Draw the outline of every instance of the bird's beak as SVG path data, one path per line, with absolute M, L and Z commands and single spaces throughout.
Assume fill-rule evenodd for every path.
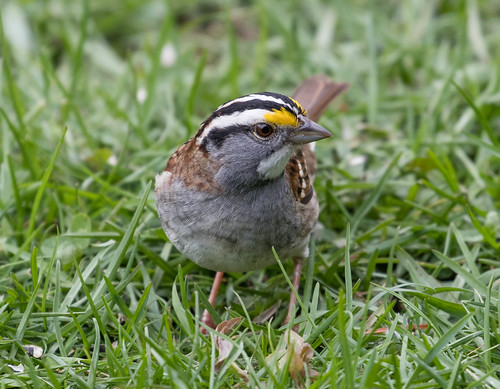
M 291 142 L 295 144 L 303 144 L 312 142 L 320 140 L 324 138 L 331 137 L 332 135 L 330 132 L 318 124 L 306 117 L 301 117 L 302 124 L 292 134 Z

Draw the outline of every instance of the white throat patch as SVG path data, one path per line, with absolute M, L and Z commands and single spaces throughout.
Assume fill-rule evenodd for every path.
M 265 179 L 273 179 L 279 177 L 283 173 L 288 162 L 294 150 L 292 147 L 285 145 L 280 149 L 276 151 L 268 157 L 260 162 L 257 169 L 258 173 Z

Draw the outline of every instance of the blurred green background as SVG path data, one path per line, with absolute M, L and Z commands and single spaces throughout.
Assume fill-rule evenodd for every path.
M 0 106 L 0 375 L 4 386 L 218 387 L 243 386 L 284 387 L 307 385 L 318 387 L 499 387 L 499 327 L 500 86 L 500 2 L 483 0 L 401 1 L 185 1 L 3 0 L 0 4 L 1 21 Z M 319 72 L 350 84 L 350 88 L 325 114 L 320 123 L 335 134 L 334 140 L 318 143 L 319 172 L 315 185 L 322 209 L 314 246 L 300 294 L 306 304 L 297 316 L 300 334 L 315 350 L 310 365 L 319 373 L 314 384 L 306 373 L 304 381 L 266 361 L 282 338 L 281 322 L 285 314 L 288 285 L 278 266 L 255 272 L 230 275 L 215 308 L 219 320 L 240 316 L 253 320 L 270 307 L 277 309 L 274 321 L 255 324 L 245 319 L 235 332 L 233 353 L 217 373 L 214 337 L 200 337 L 196 317 L 204 306 L 213 274 L 190 263 L 168 243 L 157 218 L 151 184 L 174 150 L 196 132 L 200 123 L 221 103 L 243 94 L 264 90 L 288 94 L 304 79 Z M 42 359 L 28 358 L 24 346 L 33 343 L 45 350 Z M 370 333 L 379 327 L 388 330 L 381 338 Z M 248 372 L 248 378 L 238 374 L 232 362 Z

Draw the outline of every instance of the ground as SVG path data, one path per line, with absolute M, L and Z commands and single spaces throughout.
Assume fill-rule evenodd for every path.
M 500 93 L 500 3 L 477 0 L 449 1 L 217 1 L 6 1 L 1 2 L 0 121 L 0 377 L 4 387 L 269 387 L 446 387 L 450 388 L 499 387 L 500 341 L 499 285 L 500 275 Z M 198 321 L 207 300 L 213 273 L 197 267 L 173 248 L 163 232 L 156 213 L 152 182 L 174 150 L 196 132 L 199 124 L 221 103 L 243 94 L 265 90 L 288 94 L 305 78 L 318 73 L 350 83 L 350 88 L 325 114 L 319 122 L 336 136 L 317 144 L 318 169 L 315 185 L 321 206 L 320 227 L 315 236 L 299 290 L 298 339 L 310 344 L 298 359 L 284 365 L 275 350 L 290 347 L 288 327 L 280 325 L 286 313 L 292 262 L 287 260 L 261 271 L 228 275 L 213 312 L 216 322 L 243 316 L 227 327 L 227 337 L 201 336 Z M 253 324 L 269 308 L 274 317 Z M 42 356 L 33 356 L 31 344 L 40 347 Z

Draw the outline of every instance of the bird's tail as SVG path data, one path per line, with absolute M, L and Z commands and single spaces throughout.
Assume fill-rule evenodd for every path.
M 331 81 L 326 75 L 316 75 L 303 81 L 296 89 L 293 94 L 293 98 L 297 100 L 307 111 L 307 116 L 314 121 L 318 121 L 324 111 L 332 100 L 348 88 L 349 84 L 347 83 Z

